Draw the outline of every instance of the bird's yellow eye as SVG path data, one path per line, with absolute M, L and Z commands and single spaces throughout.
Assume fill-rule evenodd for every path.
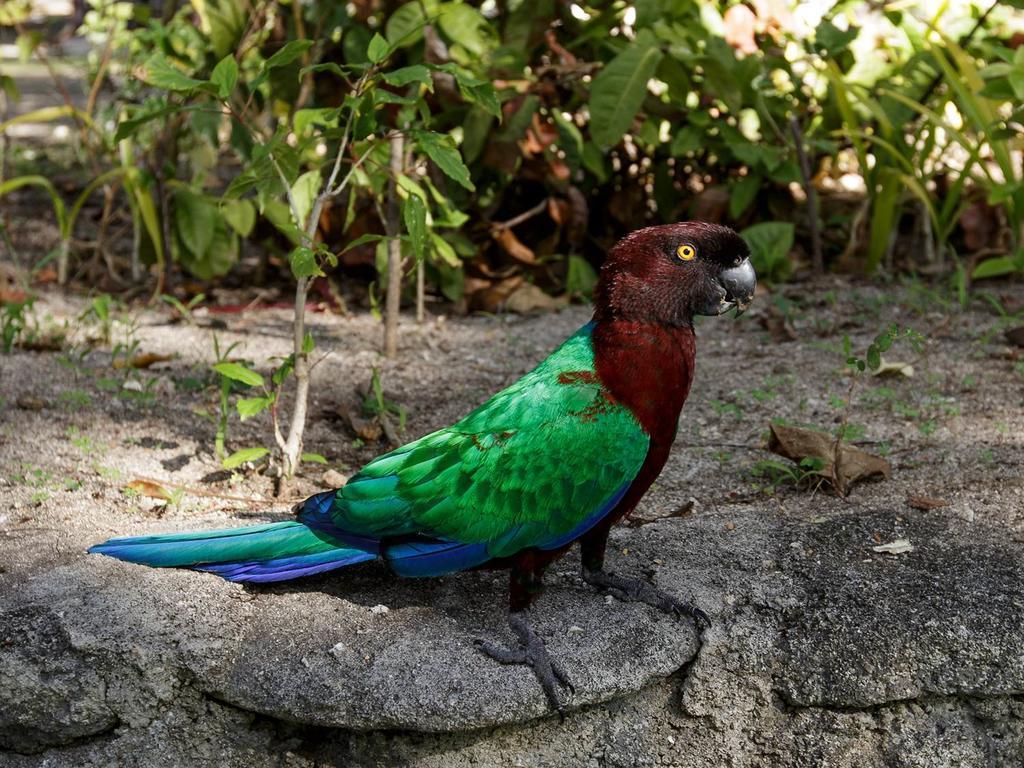
M 696 255 L 696 251 L 694 247 L 684 243 L 677 248 L 677 254 L 679 258 L 685 261 L 693 260 Z

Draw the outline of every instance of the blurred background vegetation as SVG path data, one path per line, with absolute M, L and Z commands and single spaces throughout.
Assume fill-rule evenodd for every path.
M 366 310 L 385 316 L 384 352 L 393 357 L 402 305 L 424 320 L 432 303 L 450 313 L 548 310 L 588 297 L 605 252 L 621 235 L 643 226 L 689 218 L 730 224 L 748 240 L 761 281 L 768 285 L 842 272 L 885 282 L 908 274 L 940 285 L 943 309 L 970 303 L 974 281 L 1018 279 L 1024 270 L 1024 0 L 690 2 L 683 0 L 584 3 L 555 0 L 352 0 L 167 0 L 152 2 L 6 0 L 0 3 L 0 322 L 4 351 L 30 342 L 32 287 L 53 282 L 93 298 L 88 312 L 100 320 L 133 301 L 163 301 L 183 320 L 204 300 L 224 309 L 260 306 L 294 306 L 293 354 L 273 364 L 270 380 L 212 340 L 221 401 L 216 454 L 230 467 L 272 453 L 265 446 L 224 455 L 229 411 L 244 419 L 269 410 L 283 477 L 314 456 L 301 453 L 313 339 L 305 329 L 306 310 Z M 278 411 L 279 397 L 295 383 L 290 415 Z M 375 373 L 377 411 L 388 410 Z
M 463 2 L 198 0 L 139 3 L 92 0 L 51 16 L 45 4 L 14 0 L 0 4 L 6 54 L 2 66 L 2 196 L 5 259 L 46 278 L 108 290 L 190 297 L 213 286 L 285 289 L 294 278 L 311 277 L 314 299 L 376 308 L 388 265 L 388 240 L 398 245 L 406 301 L 448 301 L 467 311 L 543 307 L 589 293 L 605 250 L 621 235 L 640 226 L 689 218 L 725 222 L 746 234 L 762 277 L 776 281 L 829 270 L 889 275 L 901 271 L 948 274 L 962 293 L 974 279 L 1019 273 L 1024 266 L 1021 122 L 1024 117 L 1024 18 L 1020 2 L 689 2 L 683 0 L 577 3 L 552 0 Z M 45 200 L 52 206 L 53 236 L 19 243 L 18 211 Z M 34 62 L 45 70 L 34 94 L 21 94 L 19 73 Z M 390 156 L 396 134 L 405 139 L 397 165 Z

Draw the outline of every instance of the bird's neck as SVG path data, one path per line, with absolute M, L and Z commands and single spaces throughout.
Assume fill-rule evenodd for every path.
M 598 320 L 593 327 L 592 338 L 596 373 L 611 395 L 630 410 L 650 437 L 653 445 L 668 447 L 674 439 L 681 410 L 688 394 L 695 370 L 695 338 L 692 326 L 672 327 L 646 322 L 619 320 Z

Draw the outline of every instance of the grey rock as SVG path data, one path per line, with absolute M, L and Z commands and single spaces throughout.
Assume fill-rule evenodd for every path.
M 620 572 L 646 573 L 665 590 L 698 602 L 718 616 L 700 648 L 690 624 L 659 615 L 645 606 L 607 602 L 571 577 L 555 577 L 536 609 L 536 626 L 578 686 L 567 723 L 553 719 L 529 670 L 494 664 L 473 649 L 473 637 L 505 638 L 503 576 L 477 572 L 439 580 L 399 581 L 371 565 L 337 576 L 271 588 L 245 589 L 193 572 L 145 569 L 97 557 L 82 558 L 31 581 L 5 612 L 0 678 L 7 694 L 0 731 L 13 765 L 141 764 L 159 753 L 165 766 L 193 765 L 217 755 L 218 765 L 481 765 L 541 765 L 1020 766 L 1024 759 L 1024 602 L 1021 553 L 991 532 L 922 514 L 905 515 L 903 526 L 916 543 L 915 552 L 896 557 L 874 555 L 866 532 L 889 524 L 891 512 L 844 514 L 812 526 L 750 511 L 731 514 L 732 530 L 714 517 L 669 520 L 615 533 L 612 563 Z M 654 552 L 665 565 L 649 569 Z

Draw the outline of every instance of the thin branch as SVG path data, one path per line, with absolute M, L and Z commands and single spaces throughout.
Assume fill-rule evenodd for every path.
M 503 222 L 495 222 L 490 225 L 493 231 L 501 231 L 510 229 L 528 220 L 544 211 L 548 205 L 548 198 L 544 198 L 541 202 L 524 212 L 519 214 L 508 220 Z

